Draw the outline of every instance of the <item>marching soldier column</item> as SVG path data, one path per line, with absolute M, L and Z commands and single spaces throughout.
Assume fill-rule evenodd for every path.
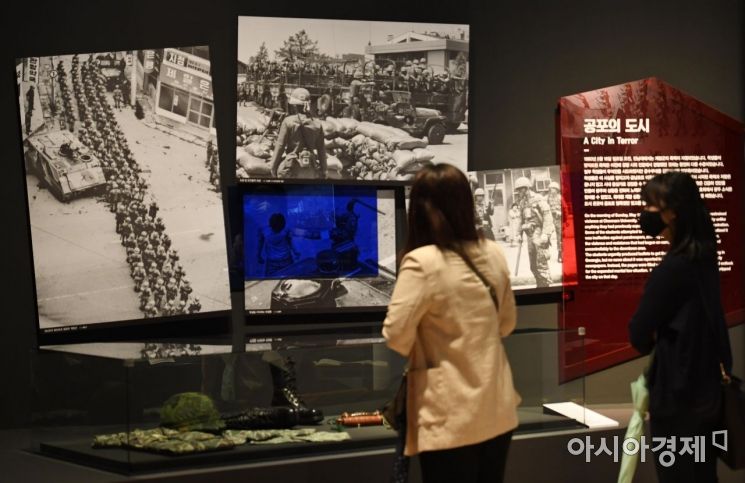
M 76 54 L 72 59 L 71 76 L 81 126 L 77 133 L 80 141 L 93 150 L 101 161 L 103 171 L 107 181 L 106 198 L 111 211 L 116 216 L 116 230 L 126 251 L 135 290 L 140 295 L 140 309 L 147 318 L 200 312 L 201 308 L 200 300 L 192 294 L 192 289 L 180 262 L 178 252 L 174 249 L 162 218 L 157 216 L 158 205 L 147 193 L 148 184 L 141 174 L 141 169 L 134 158 L 123 133 L 115 120 L 114 113 L 106 97 L 105 79 L 92 55 L 85 62 L 81 62 Z M 65 108 L 69 128 L 73 126 L 72 106 L 66 103 Z M 60 63 L 58 70 L 63 70 Z

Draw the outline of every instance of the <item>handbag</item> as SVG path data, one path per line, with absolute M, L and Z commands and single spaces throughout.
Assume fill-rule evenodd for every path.
M 720 448 L 718 457 L 733 470 L 745 469 L 745 394 L 742 387 L 742 380 L 726 372 L 720 355 L 721 389 L 721 429 L 725 430 L 727 435 L 724 449 Z M 709 323 L 709 327 L 716 341 L 717 335 L 714 324 L 714 318 L 710 313 L 699 277 L 698 287 L 705 313 Z
M 722 375 L 722 416 L 721 425 L 727 432 L 727 441 L 726 450 L 721 450 L 719 456 L 731 469 L 736 470 L 745 468 L 745 393 L 742 388 L 742 381 L 734 376 L 726 374 L 722 364 L 720 364 Z
M 380 411 L 383 418 L 383 424 L 392 429 L 398 431 L 404 427 L 406 423 L 406 399 L 407 377 L 407 370 L 404 370 L 399 386 L 393 398 L 386 403 L 381 411 Z

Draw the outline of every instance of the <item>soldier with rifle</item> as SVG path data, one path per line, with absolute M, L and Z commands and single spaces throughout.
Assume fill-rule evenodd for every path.
M 520 245 L 518 251 L 517 266 L 515 272 L 516 276 L 519 268 L 519 261 L 524 239 L 527 243 L 531 271 L 535 278 L 537 288 L 548 287 L 552 281 L 548 264 L 549 256 L 548 250 L 550 243 L 550 237 L 554 229 L 550 206 L 542 196 L 531 190 L 531 181 L 524 177 L 520 177 L 515 182 L 515 198 L 520 214 Z

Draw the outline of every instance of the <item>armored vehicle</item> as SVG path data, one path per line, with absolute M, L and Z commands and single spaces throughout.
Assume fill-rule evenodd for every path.
M 53 131 L 33 134 L 26 141 L 25 159 L 27 172 L 32 173 L 39 179 L 44 187 L 48 189 L 61 201 L 66 202 L 77 196 L 82 196 L 103 189 L 107 183 L 100 162 L 92 152 L 86 147 L 71 133 L 67 131 Z

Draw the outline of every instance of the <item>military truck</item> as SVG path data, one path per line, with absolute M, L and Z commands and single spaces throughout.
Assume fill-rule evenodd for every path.
M 122 53 L 118 52 L 116 53 L 100 54 L 96 57 L 101 73 L 106 78 L 106 89 L 110 92 L 114 90 L 117 84 L 121 84 L 124 80 L 124 67 L 126 64 Z
M 374 67 L 373 61 L 368 61 L 364 68 L 366 72 L 371 72 L 371 78 L 378 92 L 399 91 L 406 91 L 410 93 L 409 103 L 417 108 L 428 109 L 438 111 L 443 116 L 447 133 L 456 133 L 460 124 L 466 120 L 468 82 L 467 78 L 460 78 L 452 77 L 445 81 L 440 77 L 433 74 L 431 78 L 431 89 L 427 91 L 413 89 L 401 82 L 396 74 L 400 69 L 393 60 L 382 60 L 380 71 Z M 367 64 L 373 63 L 372 67 Z
M 311 96 L 311 112 L 313 116 L 327 115 L 340 118 L 350 96 L 350 85 L 356 81 L 356 89 L 362 113 L 362 120 L 384 124 L 403 129 L 413 136 L 421 138 L 427 136 L 429 144 L 435 145 L 443 142 L 446 133 L 455 132 L 464 119 L 466 109 L 465 90 L 455 88 L 464 84 L 454 83 L 447 93 L 408 91 L 397 79 L 395 75 L 382 75 L 376 72 L 374 61 L 368 61 L 362 66 L 357 62 L 347 61 L 334 75 L 294 74 L 277 74 L 276 78 L 269 80 L 260 80 L 248 75 L 246 82 L 250 92 L 256 92 L 259 104 L 271 109 L 286 109 L 284 99 L 298 86 L 308 90 Z M 395 64 L 389 60 L 391 67 L 383 72 L 395 72 Z
M 43 186 L 53 193 L 56 198 L 63 202 L 67 202 L 74 198 L 103 190 L 106 184 L 106 180 L 99 159 L 72 134 L 68 131 L 62 130 L 32 134 L 25 142 L 25 159 L 27 173 L 33 173 L 40 181 Z
M 447 118 L 441 114 L 439 110 L 422 107 L 414 107 L 411 101 L 411 93 L 407 91 L 385 91 L 378 104 L 379 108 L 373 107 L 374 119 L 364 119 L 367 115 L 363 114 L 363 119 L 405 130 L 412 136 L 420 138 L 427 136 L 428 144 L 433 145 L 442 144 L 447 130 Z

